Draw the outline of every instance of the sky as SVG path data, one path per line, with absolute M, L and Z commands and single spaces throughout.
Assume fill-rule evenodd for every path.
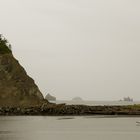
M 139 9 L 140 1 L 138 0 L 0 0 L 0 31 L 9 41 L 12 45 L 13 53 L 20 63 L 26 70 L 28 74 L 33 78 L 44 96 L 49 93 L 55 96 L 59 100 L 68 100 L 73 98 L 79 96 L 86 100 L 119 100 L 126 96 L 130 96 L 136 100 L 140 100 L 140 23 L 140 7 Z

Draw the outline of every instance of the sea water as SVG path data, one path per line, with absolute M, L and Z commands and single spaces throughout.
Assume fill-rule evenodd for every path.
M 96 106 L 100 105 L 104 106 L 105 105 L 129 105 L 140 104 L 140 101 L 89 101 L 83 100 L 79 101 L 69 100 L 56 100 L 58 101 L 54 101 L 52 102 L 57 104 L 66 103 L 68 105 L 80 105 L 78 104 L 85 105 L 95 106 L 98 105 Z
M 121 117 L 101 116 L 79 116 L 81 117 L 76 116 L 70 117 L 72 116 L 59 116 L 55 117 L 47 116 L 16 116 L 10 117 L 0 117 L 0 140 L 140 140 L 140 125 L 135 122 L 140 121 L 140 117 Z

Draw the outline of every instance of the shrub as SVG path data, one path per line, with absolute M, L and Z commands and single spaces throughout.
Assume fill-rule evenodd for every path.
M 11 46 L 5 38 L 0 34 L 0 54 L 12 53 L 11 48 Z

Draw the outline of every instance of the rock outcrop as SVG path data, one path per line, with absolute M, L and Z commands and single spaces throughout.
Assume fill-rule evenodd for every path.
M 140 116 L 140 105 L 122 106 L 93 106 L 79 105 L 75 105 L 55 104 L 48 103 L 40 106 L 26 107 L 0 107 L 0 116 L 12 115 L 16 116 L 14 115 L 30 115 L 28 116 L 35 115 L 41 115 L 48 116 L 46 115 L 57 116 L 75 116 L 94 115 L 102 115 L 103 118 L 106 115 L 113 115 L 114 117 L 123 116 L 133 116 L 134 118 L 134 115 L 138 117 Z
M 45 98 L 46 100 L 51 101 L 56 101 L 56 97 L 53 96 L 49 94 L 47 94 Z
M 14 57 L 11 50 L 7 51 L 9 49 L 7 45 L 6 47 L 6 43 L 4 44 L 2 39 L 0 39 L 0 106 L 25 106 L 36 105 L 42 101 L 44 99 L 42 94 L 32 78 L 28 76 L 25 70 L 24 69 Z

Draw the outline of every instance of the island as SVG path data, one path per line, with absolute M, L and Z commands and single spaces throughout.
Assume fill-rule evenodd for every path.
M 71 100 L 74 101 L 82 101 L 84 100 L 80 97 L 75 97 Z
M 123 101 L 132 102 L 133 102 L 133 98 L 128 97 L 125 97 L 124 96 Z

